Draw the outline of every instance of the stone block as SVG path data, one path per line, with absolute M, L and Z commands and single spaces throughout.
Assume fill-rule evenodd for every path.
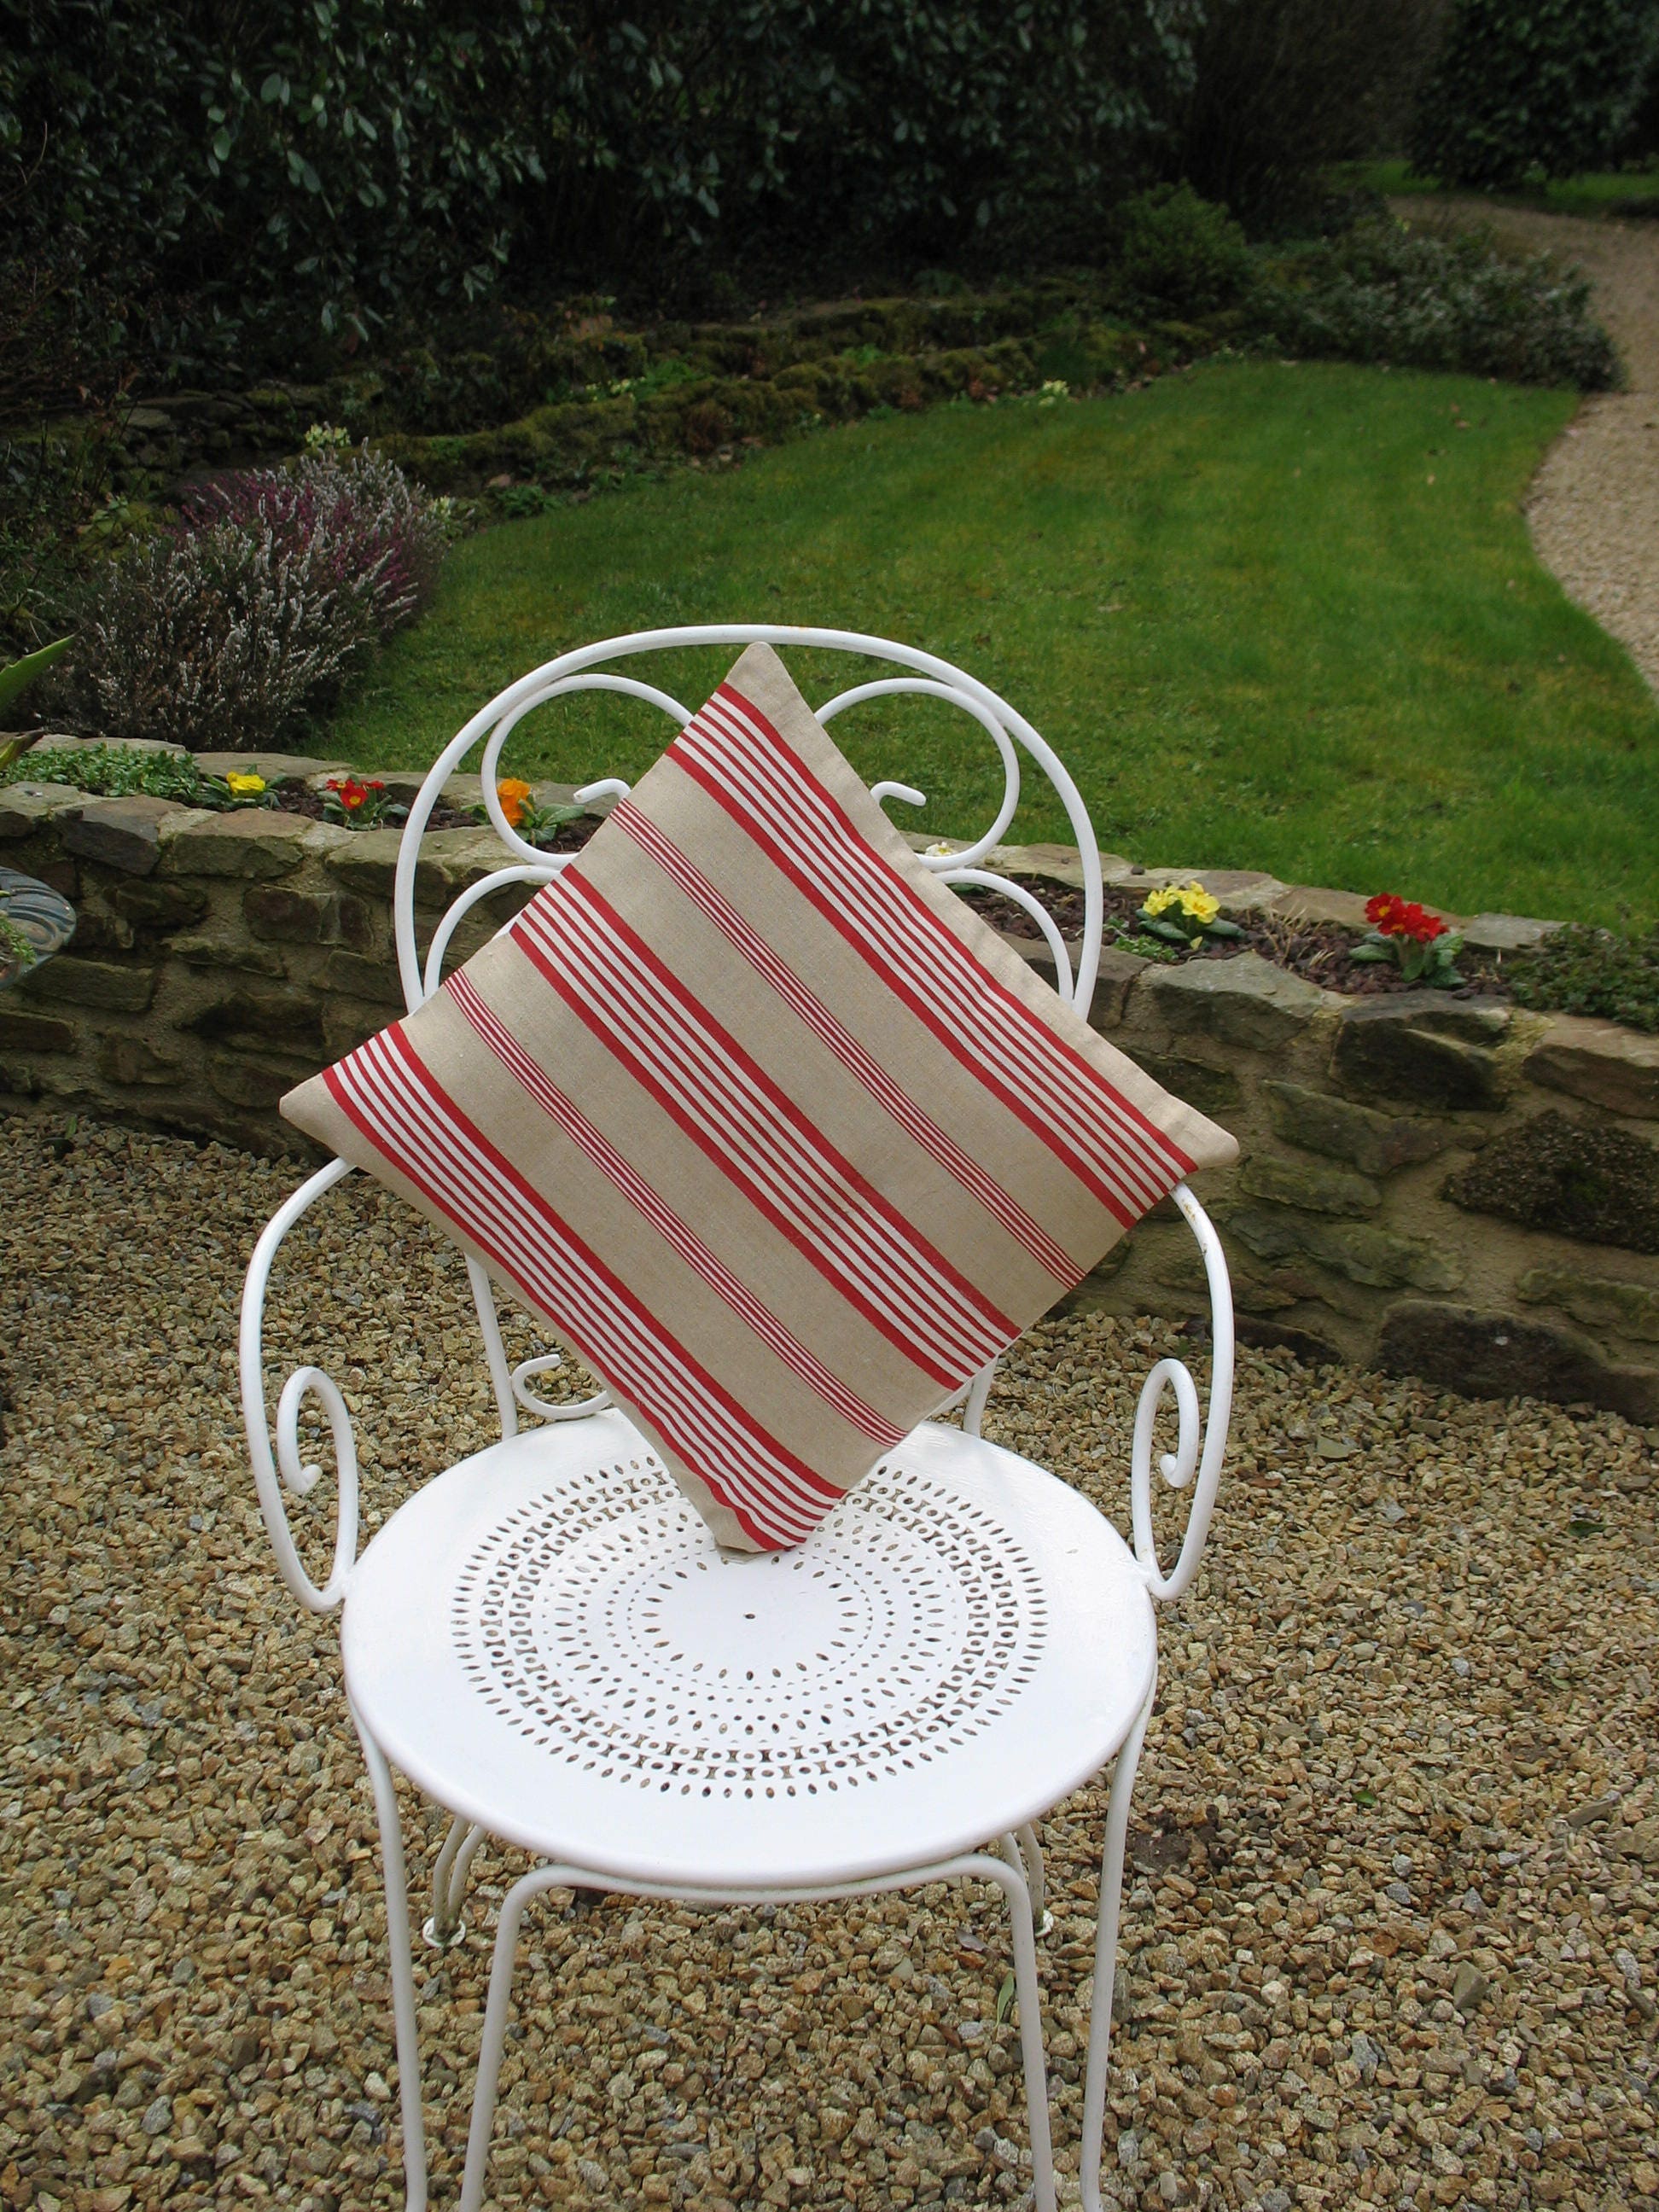
M 218 1096 L 240 1107 L 264 1113 L 274 1109 L 283 1095 L 315 1071 L 308 1067 L 293 1068 L 281 1061 L 247 1054 L 217 1053 L 209 1057 L 208 1080 Z
M 1583 1326 L 1643 1341 L 1659 1342 L 1659 1287 L 1589 1273 L 1562 1265 L 1542 1265 L 1528 1269 L 1516 1279 L 1516 1294 L 1528 1304 L 1547 1303 L 1559 1306 Z
M 278 884 L 251 884 L 242 896 L 242 912 L 251 932 L 256 938 L 286 943 L 317 944 L 332 940 L 338 933 L 339 896 L 337 893 L 305 891 Z
M 200 921 L 208 908 L 208 894 L 197 886 L 152 878 L 109 884 L 104 894 L 106 904 L 124 922 L 138 933 L 165 933 L 185 928 Z
M 1431 1302 L 1406 1300 L 1395 1304 L 1385 1316 L 1379 1345 L 1378 1361 L 1388 1371 L 1413 1374 L 1471 1397 L 1528 1396 L 1604 1406 L 1640 1422 L 1659 1418 L 1659 1370 L 1612 1366 L 1573 1334 L 1510 1315 Z
M 64 817 L 61 831 L 64 849 L 131 876 L 147 877 L 155 870 L 160 858 L 161 823 L 186 811 L 173 800 L 141 794 L 129 796 L 87 800 L 78 811 Z
M 1659 1036 L 1644 1035 L 1603 1020 L 1559 1015 L 1553 1018 L 1548 1030 L 1522 1064 L 1522 1074 L 1531 1081 L 1583 1098 L 1609 1111 L 1631 1117 L 1659 1119 Z
M 422 841 L 415 881 L 416 905 L 429 910 L 445 907 L 461 891 L 512 861 L 491 830 L 459 829 L 429 832 Z M 344 834 L 345 842 L 333 843 L 324 855 L 325 866 L 344 888 L 372 899 L 392 899 L 402 830 L 386 828 Z
M 377 1003 L 400 1014 L 405 1011 L 405 1001 L 395 960 L 380 962 L 342 949 L 331 953 L 324 968 L 323 986 L 326 990 Z
M 1334 888 L 1296 885 L 1285 888 L 1273 904 L 1273 914 L 1291 922 L 1309 925 L 1329 922 L 1362 932 L 1369 927 L 1365 911 L 1367 899 L 1364 894 Z
M 369 902 L 356 896 L 342 893 L 337 901 L 337 925 L 340 939 L 350 949 L 360 953 L 369 953 L 376 945 L 375 912 Z
M 306 991 L 239 988 L 215 999 L 177 1025 L 185 1032 L 216 1041 L 246 1040 L 249 1047 L 286 1048 L 315 1064 L 322 1058 L 324 1045 L 320 1003 Z
M 79 1034 L 73 1024 L 66 1020 L 14 1007 L 0 999 L 0 1050 L 53 1054 L 72 1053 L 78 1048 Z
M 1149 1054 L 1137 1049 L 1130 1054 L 1136 1065 L 1172 1095 L 1209 1117 L 1223 1117 L 1240 1106 L 1243 1094 L 1237 1076 L 1189 1058 Z
M 1281 1139 L 1299 1147 L 1346 1161 L 1368 1176 L 1381 1176 L 1435 1156 L 1457 1138 L 1456 1129 L 1441 1122 L 1385 1114 L 1330 1093 L 1313 1091 L 1290 1082 L 1266 1079 L 1261 1086 L 1274 1131 Z
M 1461 926 L 1466 945 L 1473 951 L 1504 953 L 1527 950 L 1534 946 L 1562 926 L 1557 922 L 1500 913 L 1483 913 L 1467 919 Z
M 287 969 L 282 956 L 270 948 L 222 932 L 210 931 L 173 937 L 167 950 L 193 969 L 243 973 L 275 980 L 284 978 Z
M 1240 1315 L 1236 1324 L 1238 1341 L 1252 1347 L 1285 1349 L 1305 1366 L 1316 1368 L 1340 1364 L 1341 1355 L 1334 1344 L 1314 1333 L 1270 1316 Z
M 87 796 L 74 786 L 57 783 L 35 783 L 25 781 L 0 787 L 0 842 L 14 842 L 31 836 L 69 812 L 84 805 Z
M 319 775 L 343 775 L 350 772 L 349 763 L 270 750 L 253 750 L 246 752 L 213 751 L 195 754 L 195 763 L 204 775 L 222 779 L 233 775 L 257 774 L 271 784 L 289 780 L 307 781 Z
M 1105 1033 L 1120 1026 L 1127 1015 L 1130 997 L 1146 966 L 1146 961 L 1109 945 L 1102 949 L 1096 984 L 1086 1018 L 1097 1031 Z M 1076 947 L 1070 946 L 1072 954 L 1075 968 Z
M 1109 868 L 1103 856 L 1103 880 L 1116 889 L 1147 892 L 1172 884 L 1183 885 L 1197 880 L 1217 898 L 1224 912 L 1234 913 L 1272 909 L 1286 888 L 1279 880 L 1261 871 L 1196 867 L 1169 867 L 1150 868 L 1121 862 Z
M 177 1057 L 161 1052 L 148 1038 L 124 1032 L 106 1032 L 99 1042 L 96 1055 L 97 1068 L 106 1079 L 116 1085 L 131 1086 L 170 1085 L 179 1079 L 182 1064 Z
M 1576 1121 L 1552 1109 L 1493 1138 L 1474 1162 L 1448 1181 L 1443 1194 L 1462 1208 L 1516 1222 L 1524 1228 L 1645 1253 L 1659 1253 L 1659 1148 L 1620 1127 L 1592 1118 Z
M 334 842 L 325 856 L 325 864 L 342 885 L 368 899 L 390 902 L 393 894 L 397 863 L 402 833 L 397 827 L 357 831 L 341 831 L 341 841 Z
M 1435 1109 L 1492 1111 L 1502 1107 L 1509 1088 L 1509 1074 L 1494 1048 L 1508 1026 L 1508 1007 L 1492 1008 L 1492 1020 L 1474 1002 L 1446 1003 L 1437 992 L 1421 991 L 1382 996 L 1344 1007 L 1329 1059 L 1332 1074 L 1346 1085 Z
M 118 964 L 61 954 L 24 977 L 17 988 L 33 998 L 111 1011 L 141 1013 L 149 1006 L 156 986 L 157 971 L 154 967 Z
M 1158 1015 L 1178 1034 L 1206 1036 L 1223 1044 L 1258 1051 L 1277 1051 L 1304 1029 L 1326 1002 L 1328 994 L 1311 983 L 1276 967 L 1250 951 L 1222 961 L 1194 960 L 1176 967 L 1150 963 L 1141 985 Z
M 251 809 L 219 814 L 187 810 L 163 833 L 161 868 L 167 875 L 268 880 L 293 872 L 303 859 L 303 840 L 313 825 L 307 817 L 264 809 Z
M 1340 1169 L 1314 1166 L 1257 1152 L 1246 1160 L 1238 1175 L 1238 1187 L 1249 1194 L 1276 1204 L 1328 1215 L 1355 1217 L 1374 1212 L 1380 1205 L 1382 1194 L 1376 1184 L 1364 1176 Z
M 1425 1238 L 1400 1234 L 1369 1223 L 1339 1221 L 1280 1209 L 1256 1206 L 1229 1208 L 1221 1217 L 1228 1231 L 1259 1258 L 1276 1262 L 1301 1255 L 1333 1269 L 1349 1281 L 1369 1288 L 1441 1291 L 1456 1288 L 1463 1279 L 1464 1266 L 1458 1255 Z
M 323 1010 L 323 1032 L 325 1060 L 330 1062 L 343 1057 L 386 1028 L 392 1016 L 386 1006 L 364 1006 L 337 999 L 325 1000 Z

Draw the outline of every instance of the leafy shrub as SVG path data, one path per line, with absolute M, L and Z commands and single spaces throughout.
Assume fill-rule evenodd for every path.
M 1419 82 L 1432 61 L 1444 8 L 1440 0 L 1208 0 L 1194 42 L 1194 77 L 1170 143 L 1167 173 L 1187 178 L 1198 191 L 1228 206 L 1256 235 L 1297 224 L 1326 228 L 1328 190 L 1323 174 L 1329 165 L 1401 144 Z
M 1567 177 L 1601 166 L 1615 155 L 1639 104 L 1659 34 L 1659 15 L 1651 0 L 1457 0 L 1437 67 L 1424 92 L 1412 131 L 1411 157 L 1417 168 L 1445 182 L 1488 189 L 1516 186 L 1531 178 Z
M 70 713 L 78 725 L 112 738 L 159 738 L 198 748 L 260 746 L 331 700 L 370 644 L 411 617 L 435 580 L 445 540 L 445 514 L 390 463 L 363 453 L 344 459 L 330 451 L 284 471 L 255 471 L 229 478 L 191 503 L 181 525 L 114 563 L 81 629 L 69 691 Z
M 1127 298 L 1134 304 L 1178 314 L 1202 314 L 1235 304 L 1249 290 L 1255 277 L 1255 262 L 1243 233 L 1224 208 L 1202 198 L 1188 185 L 1158 186 L 1129 200 L 1118 210 L 1116 277 Z
M 1607 389 L 1619 380 L 1619 365 L 1612 342 L 1589 313 L 1589 284 L 1581 274 L 1564 271 L 1546 255 L 1510 256 L 1480 234 L 1417 232 L 1387 220 L 1367 222 L 1284 264 L 1261 304 L 1264 325 L 1280 345 L 1293 353 L 1498 376 L 1528 384 L 1571 384 L 1586 390 Z
M 1512 971 L 1511 989 L 1517 1002 L 1534 1008 L 1597 1017 L 1650 1033 L 1659 1033 L 1659 924 L 1631 936 L 1576 923 L 1553 933 Z

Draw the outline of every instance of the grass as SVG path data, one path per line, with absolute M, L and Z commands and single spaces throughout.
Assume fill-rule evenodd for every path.
M 1652 204 L 1654 214 L 1659 216 L 1659 164 L 1642 169 L 1589 173 L 1518 192 L 1491 195 L 1494 204 L 1528 207 L 1560 214 L 1594 217 L 1627 211 L 1626 203 Z M 1413 171 L 1407 161 L 1400 159 L 1347 164 L 1341 173 L 1355 187 L 1367 186 L 1389 197 L 1437 196 L 1441 188 L 1436 181 Z
M 1115 399 L 941 410 L 836 428 L 722 472 L 684 473 L 483 533 L 456 549 L 431 613 L 391 646 L 326 744 L 364 767 L 419 766 L 499 687 L 570 646 L 638 628 L 710 620 L 818 622 L 911 640 L 973 669 L 1027 714 L 1077 775 L 1104 845 L 1150 864 L 1264 868 L 1290 880 L 1387 889 L 1464 911 L 1497 908 L 1607 922 L 1655 914 L 1653 853 L 1659 848 L 1659 709 L 1622 650 L 1569 602 L 1533 556 L 1518 504 L 1541 452 L 1572 412 L 1572 395 L 1379 368 L 1220 363 Z M 930 794 L 925 812 L 894 809 L 903 826 L 967 836 L 988 822 L 1000 788 L 988 744 L 965 720 L 936 702 L 884 700 L 848 711 L 835 733 L 863 774 L 910 781 Z M 648 708 L 592 694 L 538 711 L 512 740 L 511 771 L 575 780 L 644 770 L 667 727 Z M 732 656 L 702 652 L 657 678 L 695 706 Z M 1061 811 L 1032 778 L 1015 835 L 1064 839 Z M 797 677 L 814 701 L 852 678 L 798 656 Z

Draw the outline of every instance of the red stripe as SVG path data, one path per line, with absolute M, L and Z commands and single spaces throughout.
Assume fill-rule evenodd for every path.
M 848 1421 L 878 1443 L 891 1446 L 907 1432 L 879 1415 L 827 1368 L 710 1249 L 523 1050 L 482 999 L 462 970 L 446 981 L 443 988 L 506 1069 L 703 1281 L 720 1297 L 778 1357 Z
M 385 1147 L 385 1122 L 415 1131 L 407 1170 L 418 1181 L 417 1160 L 428 1158 L 425 1179 L 434 1203 L 441 1206 L 488 1251 L 493 1248 L 489 1235 L 481 1233 L 477 1216 L 478 1170 L 460 1151 L 457 1138 L 422 1100 L 422 1093 L 391 1054 L 392 1071 L 378 1089 L 374 1082 L 365 1082 L 366 1097 L 380 1119 L 378 1140 Z M 495 1259 L 534 1302 L 550 1313 L 562 1312 L 574 1299 L 562 1296 L 556 1275 L 550 1292 L 547 1286 L 550 1249 L 520 1228 L 517 1242 L 526 1249 L 517 1255 L 501 1244 Z M 803 1523 L 800 1503 L 763 1477 L 756 1486 L 765 1498 L 775 1519 L 799 1530 L 814 1524 L 824 1508 L 815 1498 L 809 1502 Z M 722 1459 L 731 1457 L 732 1434 L 691 1406 L 690 1416 L 704 1439 Z M 645 1340 L 643 1356 L 660 1395 L 665 1373 L 662 1343 Z M 508 1196 L 495 1195 L 498 1218 L 518 1224 L 520 1207 L 508 1186 Z M 613 1328 L 611 1349 L 618 1371 L 626 1365 Z M 641 1390 L 640 1403 L 653 1403 L 651 1390 Z M 411 1106 L 395 1086 L 401 1084 L 416 1102 Z M 686 1449 L 684 1456 L 695 1468 L 696 1453 Z M 362 1079 L 364 1070 L 360 1065 L 350 1071 L 355 1079 Z M 460 1159 L 444 1164 L 446 1147 Z M 675 1442 L 684 1448 L 686 1440 L 684 1425 Z M 632 1325 L 623 1311 L 624 1333 Z M 448 1197 L 440 1174 L 447 1176 Z M 423 1112 L 429 1117 L 430 1127 L 420 1118 Z
M 1152 1124 L 991 975 L 989 996 L 963 995 L 963 986 L 981 971 L 967 950 L 905 880 L 860 836 L 841 808 L 757 711 L 754 716 L 764 738 L 780 749 L 781 762 L 766 750 L 734 708 L 749 704 L 730 695 L 714 700 L 689 734 L 715 753 L 714 766 L 740 786 L 746 772 L 763 777 L 763 789 L 750 788 L 749 798 L 764 797 L 768 815 L 787 818 L 793 802 L 797 830 L 808 838 L 840 840 L 844 860 L 864 878 L 867 896 L 854 911 L 867 934 L 860 951 L 873 965 L 873 942 L 885 929 L 887 959 L 927 964 L 943 1005 L 956 1011 L 976 1031 L 988 1021 L 1003 1029 L 1003 1042 L 1028 1078 L 1047 1091 L 1046 1108 L 1063 1128 L 1084 1114 L 1073 1137 L 1087 1139 L 1093 1110 L 1122 1124 L 1118 1133 L 1142 1159 L 1151 1149 L 1154 1175 L 1167 1174 L 1167 1158 L 1186 1159 Z M 779 775 L 780 764 L 794 767 L 797 789 L 793 799 Z M 1109 1165 L 1119 1172 L 1133 1164 L 1113 1159 Z M 1151 1194 L 1160 1195 L 1168 1182 L 1156 1181 Z M 920 933 L 914 925 L 919 918 L 928 926 Z
M 1161 1195 L 1192 1163 L 1173 1142 L 1001 983 L 981 968 L 969 950 L 895 869 L 860 838 L 843 811 L 751 703 L 725 686 L 721 694 L 676 742 L 671 754 L 781 867 L 796 886 L 953 1053 L 1122 1218 L 1115 1192 L 1101 1186 L 1097 1169 L 993 1073 L 984 1055 L 939 1017 L 869 941 L 869 914 L 860 910 L 861 930 L 847 910 L 835 907 L 757 816 L 757 809 L 775 817 L 788 812 L 788 801 L 777 780 L 780 765 L 793 772 L 807 814 L 796 817 L 800 830 L 821 841 L 827 833 L 846 848 L 845 856 L 867 876 L 874 901 L 890 908 L 900 898 L 907 918 L 927 925 L 920 949 L 931 948 L 938 980 L 948 993 L 959 970 L 984 985 L 989 1003 L 959 1009 L 983 1018 L 991 1012 L 1011 1039 L 1023 1073 L 1048 1089 L 1058 1081 L 1069 1094 L 1064 1121 L 1075 1122 L 1079 1106 L 1089 1110 L 1079 1135 L 1098 1115 L 1121 1124 L 1118 1134 L 1143 1160 L 1114 1159 L 1111 1170 L 1133 1184 L 1152 1173 L 1153 1196 Z M 778 757 L 745 757 L 755 738 L 736 719 L 735 708 L 749 714 Z M 744 799 L 727 789 L 734 765 L 722 751 L 738 753 L 736 780 L 749 786 Z M 699 747 L 714 757 L 714 769 L 697 756 Z M 752 779 L 764 768 L 764 790 Z
M 828 1509 L 841 1494 L 753 1422 L 730 1394 L 650 1316 L 623 1285 L 557 1217 L 460 1109 L 420 1060 L 398 1024 L 385 1034 L 412 1081 L 512 1190 L 524 1229 L 538 1226 L 545 1243 L 538 1256 L 544 1261 L 563 1247 L 567 1262 L 586 1273 L 656 1349 L 659 1387 L 636 1388 L 629 1370 L 640 1363 L 623 1355 L 618 1343 L 604 1341 L 605 1327 L 591 1287 L 573 1329 L 559 1300 L 551 1305 L 536 1286 L 536 1273 L 512 1252 L 498 1220 L 492 1234 L 455 1199 L 456 1168 L 441 1176 L 441 1162 L 416 1150 L 396 1150 L 382 1121 L 368 1119 L 343 1077 L 347 1070 L 379 1103 L 384 1087 L 364 1049 L 325 1074 L 331 1093 L 356 1127 L 447 1217 L 567 1334 L 577 1352 L 601 1371 L 608 1371 L 717 1499 L 734 1513 L 754 1540 L 775 1547 L 779 1538 L 755 1517 L 753 1500 L 746 1507 L 687 1449 L 680 1431 L 708 1425 L 688 1405 L 673 1405 L 660 1389 L 660 1358 L 665 1355 L 683 1368 L 696 1390 L 715 1403 L 739 1436 L 785 1469 Z M 790 1513 L 775 1496 L 768 1502 L 774 1519 L 799 1522 L 800 1507 Z M 480 1202 L 475 1191 L 466 1192 L 475 1207 Z
M 516 941 L 569 1007 L 698 1147 L 769 1220 L 869 1322 L 935 1381 L 951 1385 L 990 1355 L 978 1343 L 999 1349 L 1018 1334 L 1015 1324 L 997 1312 L 822 1136 L 705 1011 L 699 1006 L 600 896 L 573 870 L 565 872 L 564 885 L 589 902 L 656 981 L 672 1006 L 704 1031 L 718 1054 L 738 1068 L 813 1152 L 831 1169 L 868 1209 L 894 1230 L 921 1261 L 947 1280 L 985 1314 L 1000 1335 L 981 1337 L 963 1353 L 960 1366 L 943 1365 L 919 1343 L 914 1318 L 906 1324 L 875 1304 L 826 1249 L 806 1236 L 770 1196 L 744 1164 L 719 1145 L 596 1006 L 586 999 L 526 927 L 530 908 L 512 927 Z M 719 1103 L 699 1093 L 709 1113 L 715 1113 Z
M 989 1174 L 923 1112 L 678 847 L 629 799 L 618 803 L 611 818 L 648 853 L 671 878 L 741 953 L 896 1121 L 988 1210 L 1037 1262 L 1067 1288 L 1081 1279 L 1082 1273 L 1065 1250 Z
M 595 908 L 587 915 L 565 908 L 556 932 L 541 915 L 526 917 L 526 929 L 611 1025 L 613 1033 L 640 1036 L 638 1056 L 714 1127 L 716 1134 L 757 1183 L 769 1186 L 774 1203 L 817 1240 L 853 1278 L 884 1289 L 896 1321 L 913 1329 L 931 1328 L 935 1356 L 945 1361 L 980 1361 L 1006 1341 L 1012 1324 L 993 1312 L 1000 1331 L 988 1334 L 974 1307 L 987 1304 L 927 1243 L 921 1233 L 882 1199 L 714 1024 L 711 1016 L 645 948 L 589 886 L 579 881 L 577 890 Z M 968 1293 L 960 1304 L 950 1296 L 953 1288 Z
M 558 1256 L 562 1225 L 551 1216 L 552 1232 L 538 1244 L 530 1227 L 523 1194 L 505 1175 L 497 1175 L 507 1193 L 497 1190 L 493 1198 L 494 1220 L 509 1231 L 520 1249 L 516 1255 L 507 1243 L 481 1232 L 477 1217 L 481 1182 L 493 1171 L 486 1147 L 474 1144 L 473 1152 L 485 1163 L 483 1170 L 466 1154 L 460 1116 L 452 1128 L 431 1101 L 437 1088 L 416 1060 L 422 1081 L 416 1082 L 407 1054 L 383 1053 L 390 1066 L 384 1079 L 374 1074 L 382 1048 L 375 1039 L 349 1066 L 354 1079 L 363 1080 L 370 1100 L 383 1117 L 415 1132 L 410 1163 L 427 1158 L 426 1177 L 436 1202 L 444 1202 L 437 1175 L 449 1155 L 447 1172 L 451 1197 L 458 1194 L 472 1209 L 472 1218 L 449 1208 L 487 1251 L 494 1249 L 499 1263 L 552 1314 L 583 1297 L 579 1273 L 575 1291 L 547 1271 Z M 636 1339 L 635 1373 L 649 1370 L 659 1397 L 680 1389 L 678 1446 L 685 1444 L 687 1426 L 696 1428 L 720 1459 L 731 1457 L 732 1430 L 696 1407 L 698 1380 L 696 1363 L 682 1358 L 678 1385 L 673 1374 L 674 1342 L 647 1316 L 641 1332 L 625 1297 L 612 1302 L 621 1317 L 624 1336 L 631 1331 Z M 810 1493 L 803 1525 L 801 1503 L 779 1489 L 779 1475 L 787 1486 L 791 1479 L 780 1465 L 769 1479 L 760 1469 L 750 1469 L 774 1515 L 798 1530 L 813 1525 L 823 1510 L 818 1495 Z M 611 1334 L 611 1358 L 617 1372 L 626 1364 L 614 1326 Z M 738 1427 L 750 1426 L 750 1443 L 764 1442 L 764 1432 L 740 1420 Z M 599 1320 L 591 1287 L 586 1292 L 590 1319 Z M 651 1390 L 641 1390 L 638 1401 L 647 1407 L 654 1402 Z M 688 1464 L 696 1466 L 695 1454 L 685 1451 Z M 694 1395 L 689 1401 L 684 1395 L 688 1380 Z M 544 1228 L 550 1218 L 542 1207 Z

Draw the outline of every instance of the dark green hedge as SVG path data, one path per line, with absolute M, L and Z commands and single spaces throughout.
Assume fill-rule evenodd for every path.
M 0 0 L 0 198 L 9 230 L 0 251 L 0 410 L 52 403 L 83 380 L 89 361 L 167 362 L 187 378 L 220 363 L 291 366 L 395 326 L 425 329 L 509 279 L 519 295 L 749 255 L 791 266 L 803 289 L 857 257 L 902 252 L 908 268 L 981 247 L 1009 257 L 1076 249 L 1150 154 L 1191 72 L 1189 0 L 722 0 L 720 7 L 599 0 Z

